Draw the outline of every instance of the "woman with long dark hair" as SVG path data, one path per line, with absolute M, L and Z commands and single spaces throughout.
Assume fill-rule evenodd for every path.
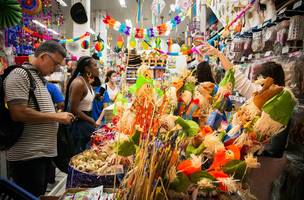
M 68 110 L 76 116 L 77 120 L 71 125 L 70 130 L 72 134 L 75 146 L 76 153 L 83 152 L 86 148 L 87 144 L 90 140 L 90 137 L 94 130 L 97 125 L 91 114 L 92 108 L 92 104 L 95 97 L 94 91 L 91 85 L 94 80 L 94 78 L 99 76 L 99 72 L 96 61 L 91 57 L 85 56 L 78 59 L 77 66 L 72 76 L 67 85 L 66 97 L 65 102 L 65 110 Z
M 211 67 L 207 61 L 202 61 L 204 62 L 200 62 L 197 67 L 196 72 L 196 76 L 198 84 L 199 83 L 208 82 L 215 83 L 215 82 L 211 69 Z

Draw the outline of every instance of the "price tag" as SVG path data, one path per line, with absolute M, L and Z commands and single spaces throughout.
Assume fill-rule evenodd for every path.
M 265 53 L 265 57 L 269 57 L 271 55 L 272 51 L 268 51 Z
M 293 5 L 293 9 L 297 9 L 298 8 L 302 5 L 303 1 L 301 0 L 297 2 Z
M 283 54 L 289 53 L 289 46 L 286 46 L 282 48 L 282 54 Z
M 246 58 L 244 55 L 241 59 L 241 62 L 245 62 Z
M 253 58 L 253 54 L 250 54 L 248 57 L 249 61 L 250 60 Z
M 283 13 L 287 10 L 287 7 L 285 7 L 285 8 L 281 10 L 278 14 L 279 15 Z

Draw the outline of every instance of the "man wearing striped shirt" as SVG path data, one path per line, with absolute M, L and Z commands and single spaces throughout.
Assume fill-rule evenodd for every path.
M 51 97 L 47 89 L 44 77 L 56 71 L 66 56 L 66 51 L 60 44 L 54 41 L 46 41 L 38 47 L 30 64 L 22 65 L 29 70 L 35 81 L 36 87 L 34 92 L 39 108 L 39 110 L 32 99 L 29 99 L 30 82 L 24 69 L 18 68 L 14 69 L 7 77 L 4 82 L 5 93 L 12 120 L 24 123 L 24 129 L 23 133 L 16 143 L 7 152 L 7 158 L 9 162 L 10 175 L 16 183 L 28 191 L 37 196 L 43 195 L 46 191 L 47 183 L 48 168 L 50 165 L 51 159 L 57 155 L 57 139 L 58 123 L 69 124 L 74 120 L 74 116 L 70 113 L 64 112 L 60 113 L 56 113 L 54 107 Z

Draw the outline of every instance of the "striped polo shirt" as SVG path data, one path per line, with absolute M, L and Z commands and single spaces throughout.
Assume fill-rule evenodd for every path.
M 7 159 L 10 161 L 15 161 L 26 160 L 43 157 L 55 157 L 57 154 L 57 139 L 58 123 L 54 122 L 48 122 L 46 123 L 25 123 L 23 133 L 16 143 L 7 152 Z M 7 102 L 13 101 L 17 102 L 20 101 L 24 102 L 24 101 L 28 102 L 29 94 L 30 82 L 25 71 L 23 69 L 17 68 L 10 73 L 5 80 L 4 85 L 5 93 Z M 33 69 L 31 65 L 28 64 L 23 66 L 29 69 L 36 83 L 36 88 L 34 92 L 41 112 L 48 113 L 55 113 L 55 109 L 51 97 L 43 80 L 39 75 L 37 71 Z M 38 110 L 37 109 L 32 99 L 28 103 L 28 107 Z

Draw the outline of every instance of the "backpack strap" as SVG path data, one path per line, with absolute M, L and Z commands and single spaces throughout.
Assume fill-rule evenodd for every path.
M 34 92 L 36 88 L 36 82 L 30 71 L 26 68 L 22 66 L 19 67 L 21 68 L 27 73 L 27 77 L 28 77 L 30 82 L 29 95 L 29 100 L 28 100 L 29 102 L 31 98 L 32 99 L 38 111 L 40 111 L 40 107 L 38 103 L 37 99 Z
M 34 103 L 34 104 L 38 111 L 40 111 L 40 108 L 36 97 L 34 92 L 36 88 L 36 82 L 30 71 L 26 68 L 22 66 L 18 65 L 14 65 L 10 66 L 6 69 L 5 70 L 3 75 L 2 76 L 2 82 L 7 77 L 10 72 L 17 68 L 22 68 L 26 73 L 30 83 L 29 93 L 29 97 L 28 102 L 32 99 Z M 2 83 L 3 85 L 3 82 Z

